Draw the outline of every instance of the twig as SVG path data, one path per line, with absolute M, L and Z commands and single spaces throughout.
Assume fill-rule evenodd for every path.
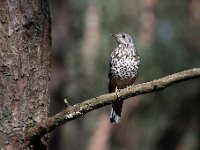
M 198 78 L 200 78 L 200 68 L 195 68 L 193 69 L 192 69 L 180 72 L 158 79 L 148 82 L 127 87 L 127 88 L 120 90 L 121 91 L 117 93 L 117 96 L 115 92 L 114 93 L 106 94 L 87 100 L 81 103 L 78 103 L 72 106 L 68 106 L 66 109 L 57 114 L 53 116 L 48 118 L 41 123 L 36 125 L 28 130 L 27 133 L 27 137 L 28 139 L 32 139 L 39 138 L 48 133 L 58 126 L 75 119 L 89 112 L 113 103 L 114 102 L 124 100 L 128 98 L 143 94 L 159 91 L 164 89 L 172 85 L 188 80 Z

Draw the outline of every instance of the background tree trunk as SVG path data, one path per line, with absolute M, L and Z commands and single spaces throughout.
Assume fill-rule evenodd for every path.
M 48 116 L 48 109 L 50 100 L 49 95 L 50 69 L 50 46 L 51 42 L 50 27 L 50 21 L 49 8 L 47 0 L 42 1 L 36 0 L 29 1 L 29 0 L 20 1 L 10 0 L 1 0 L 0 3 L 0 149 L 27 149 L 29 148 L 24 146 L 30 141 L 24 139 L 26 131 L 31 124 L 38 123 Z M 36 143 L 38 147 L 34 147 L 35 149 L 42 148 L 40 143 Z

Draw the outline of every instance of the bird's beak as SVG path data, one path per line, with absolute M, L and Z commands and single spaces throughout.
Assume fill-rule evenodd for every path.
M 115 38 L 116 38 L 118 37 L 114 34 L 111 34 L 109 35 Z

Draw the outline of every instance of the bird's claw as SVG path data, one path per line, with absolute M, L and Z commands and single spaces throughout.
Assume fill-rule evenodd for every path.
M 117 85 L 115 88 L 115 92 L 117 96 L 118 99 L 118 92 L 120 92 L 120 89 L 117 88 Z

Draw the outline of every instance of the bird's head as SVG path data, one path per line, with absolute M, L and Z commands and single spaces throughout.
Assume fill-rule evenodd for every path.
M 128 46 L 135 46 L 135 43 L 131 37 L 131 36 L 126 33 L 119 33 L 117 34 L 111 34 L 111 36 L 115 37 L 118 43 L 118 44 L 122 44 Z

